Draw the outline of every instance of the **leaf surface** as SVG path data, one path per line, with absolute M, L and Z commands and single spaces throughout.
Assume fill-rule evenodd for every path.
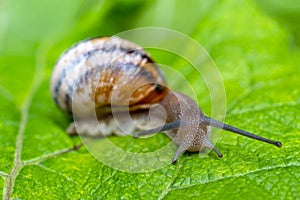
M 0 9 L 5 17 L 0 20 L 0 108 L 0 178 L 0 187 L 3 191 L 3 198 L 37 199 L 171 199 L 187 197 L 193 199 L 296 199 L 300 197 L 300 155 L 299 151 L 300 139 L 300 88 L 299 76 L 300 51 L 290 46 L 290 32 L 280 23 L 263 12 L 260 7 L 250 0 L 216 1 L 191 1 L 187 4 L 179 1 L 96 1 L 60 1 L 56 0 L 46 3 L 34 0 L 22 1 L 3 1 Z M 262 136 L 281 141 L 284 145 L 281 149 L 223 131 L 216 146 L 225 155 L 221 160 L 212 152 L 204 154 L 187 153 L 181 156 L 177 165 L 169 165 L 153 172 L 143 173 L 128 173 L 115 170 L 98 161 L 83 147 L 75 151 L 72 146 L 80 144 L 79 138 L 70 138 L 64 132 L 71 118 L 60 112 L 51 99 L 49 88 L 49 81 L 53 67 L 61 52 L 78 40 L 98 35 L 112 35 L 128 29 L 141 26 L 162 26 L 180 31 L 190 36 L 202 45 L 212 57 L 219 69 L 225 84 L 227 103 L 227 113 L 226 122 Z M 130 137 L 110 137 L 111 141 L 118 146 L 132 152 L 137 151 L 141 145 L 144 152 L 153 151 L 156 147 L 169 142 L 167 137 L 160 134 L 147 139 L 135 140 Z M 186 71 L 186 75 L 195 88 L 200 106 L 206 113 L 210 113 L 211 104 L 208 92 L 199 82 L 192 72 Z M 179 60 L 169 60 L 154 52 L 158 62 L 167 62 L 175 68 L 180 66 Z M 176 81 L 171 79 L 171 83 L 176 85 Z

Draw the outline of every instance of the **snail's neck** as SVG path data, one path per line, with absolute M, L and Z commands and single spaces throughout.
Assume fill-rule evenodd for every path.
M 200 121 L 200 120 L 204 115 L 200 109 L 196 102 L 186 95 L 178 92 L 169 91 L 164 98 L 159 104 L 164 108 L 167 115 L 167 121 L 168 123 L 173 121 L 180 120 L 189 120 Z

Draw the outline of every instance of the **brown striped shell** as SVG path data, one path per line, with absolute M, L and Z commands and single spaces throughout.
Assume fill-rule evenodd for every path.
M 105 114 L 111 105 L 120 107 L 129 105 L 129 109 L 136 109 L 149 107 L 150 104 L 160 101 L 166 95 L 165 79 L 160 70 L 145 51 L 139 46 L 126 40 L 116 37 L 103 37 L 81 41 L 63 54 L 58 61 L 53 72 L 51 80 L 51 90 L 52 96 L 57 105 L 63 110 L 69 113 L 80 113 L 80 115 L 88 115 L 90 110 L 88 105 L 94 104 L 98 114 Z M 112 96 L 116 97 L 112 100 Z

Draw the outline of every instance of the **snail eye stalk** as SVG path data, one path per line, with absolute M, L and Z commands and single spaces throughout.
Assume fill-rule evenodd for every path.
M 282 143 L 281 142 L 268 139 L 254 134 L 248 132 L 224 123 L 218 121 L 213 119 L 206 116 L 205 116 L 203 121 L 206 125 L 221 129 L 238 134 L 257 140 L 271 144 L 272 144 L 278 147 L 282 147 Z

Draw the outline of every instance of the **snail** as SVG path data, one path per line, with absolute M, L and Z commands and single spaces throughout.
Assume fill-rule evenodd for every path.
M 54 100 L 60 109 L 76 118 L 76 128 L 74 121 L 67 129 L 67 134 L 80 134 L 91 136 L 126 135 L 119 125 L 122 124 L 129 133 L 134 133 L 135 138 L 160 132 L 165 133 L 179 146 L 171 163 L 175 163 L 180 155 L 186 151 L 197 152 L 206 147 L 211 148 L 221 158 L 222 154 L 210 141 L 210 127 L 214 127 L 235 133 L 280 147 L 282 146 L 281 142 L 268 139 L 220 122 L 205 115 L 194 100 L 184 94 L 172 91 L 167 85 L 163 73 L 143 48 L 129 41 L 114 36 L 89 39 L 78 43 L 65 52 L 57 62 L 51 77 L 51 93 Z M 153 121 L 151 129 L 140 128 L 143 123 Z M 115 117 L 119 118 L 119 123 L 116 123 Z M 91 120 L 95 114 L 97 120 Z

